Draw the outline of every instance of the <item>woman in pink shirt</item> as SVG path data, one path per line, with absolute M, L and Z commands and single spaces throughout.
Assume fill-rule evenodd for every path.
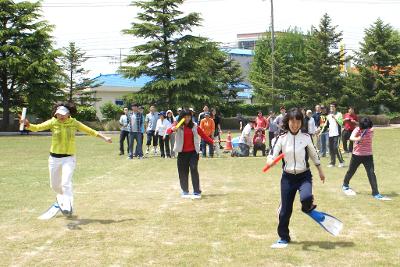
M 372 193 L 373 197 L 379 200 L 391 200 L 387 197 L 384 197 L 379 193 L 378 188 L 376 176 L 374 170 L 374 166 L 372 148 L 372 141 L 374 130 L 372 121 L 368 118 L 362 118 L 359 123 L 359 127 L 354 129 L 351 135 L 350 140 L 354 142 L 354 146 L 351 159 L 349 168 L 345 176 L 342 188 L 344 193 L 347 195 L 352 196 L 356 195 L 356 192 L 349 187 L 349 183 L 351 179 L 357 170 L 361 163 L 363 164 L 366 170 L 370 185 L 371 185 Z
M 258 113 L 256 119 L 256 129 L 257 129 L 261 128 L 263 131 L 263 135 L 265 132 L 265 131 L 269 126 L 269 122 L 263 115 L 262 111 L 258 111 Z

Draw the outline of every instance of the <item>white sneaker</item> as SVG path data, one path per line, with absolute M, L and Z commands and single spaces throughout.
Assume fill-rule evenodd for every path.
M 351 187 L 346 186 L 342 186 L 342 189 L 345 195 L 350 196 L 355 196 L 356 194 L 357 193 L 350 188 Z
M 193 194 L 192 197 L 192 199 L 201 199 L 202 198 L 201 194 Z
M 335 165 L 331 164 L 327 165 L 328 169 L 329 168 L 335 167 Z
M 275 249 L 279 249 L 286 248 L 288 246 L 288 242 L 284 240 L 280 240 L 282 239 L 279 240 L 275 243 L 271 245 L 271 248 Z
M 187 192 L 182 192 L 181 194 L 181 198 L 186 199 L 190 199 L 192 196 Z
M 338 167 L 340 168 L 344 168 L 345 166 L 345 164 L 343 163 L 339 163 Z

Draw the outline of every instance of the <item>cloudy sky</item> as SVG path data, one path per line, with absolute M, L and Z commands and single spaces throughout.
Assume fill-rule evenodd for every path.
M 129 52 L 129 48 L 144 41 L 128 36 L 122 35 L 121 30 L 129 27 L 131 22 L 135 19 L 138 10 L 134 7 L 129 6 L 130 0 L 43 0 L 43 14 L 46 20 L 55 26 L 54 35 L 57 47 L 63 47 L 70 41 L 74 41 L 91 57 L 85 65 L 92 77 L 102 74 L 114 73 L 119 65 L 120 51 L 123 56 Z M 296 26 L 306 31 L 313 25 L 317 25 L 322 15 L 327 12 L 332 18 L 334 22 L 344 34 L 344 42 L 347 49 L 356 49 L 363 36 L 363 30 L 379 17 L 396 28 L 400 30 L 400 0 L 278 0 L 274 0 L 275 14 L 275 27 L 277 31 Z M 236 44 L 236 33 L 263 32 L 270 26 L 270 0 L 186 0 L 182 8 L 185 13 L 192 12 L 199 12 L 203 19 L 202 27 L 194 29 L 194 34 L 208 37 L 215 41 L 232 45 Z

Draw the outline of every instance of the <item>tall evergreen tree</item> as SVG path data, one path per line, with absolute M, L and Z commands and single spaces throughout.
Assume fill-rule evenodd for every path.
M 304 61 L 304 48 L 307 36 L 302 33 L 297 29 L 289 29 L 275 37 L 274 66 L 275 72 L 274 89 L 272 89 L 271 83 L 272 78 L 271 73 L 272 61 L 271 52 L 271 38 L 268 32 L 263 39 L 257 43 L 255 51 L 255 57 L 251 67 L 250 76 L 250 80 L 254 87 L 257 100 L 266 104 L 270 104 L 275 111 L 279 105 L 286 104 L 291 105 L 290 103 L 298 102 L 300 98 L 298 88 L 293 82 L 293 78 L 300 63 Z
M 94 102 L 98 101 L 93 92 L 88 89 L 93 88 L 100 86 L 100 84 L 93 80 L 87 77 L 88 71 L 81 66 L 87 61 L 86 53 L 81 50 L 74 42 L 70 42 L 68 46 L 63 49 L 64 54 L 62 58 L 62 64 L 64 71 L 65 82 L 68 87 L 67 97 L 68 101 L 72 101 L 77 103 L 83 106 L 91 106 Z
M 297 87 L 301 92 L 301 104 L 309 106 L 313 106 L 317 103 L 327 102 L 336 100 L 342 95 L 343 79 L 340 74 L 340 66 L 342 63 L 339 47 L 339 45 L 342 40 L 342 32 L 337 31 L 337 26 L 332 25 L 332 21 L 328 14 L 324 14 L 317 28 L 312 27 L 310 34 L 305 47 L 305 62 L 299 66 L 293 81 Z
M 54 100 L 60 95 L 60 85 L 57 78 L 60 73 L 56 61 L 59 54 L 53 47 L 52 39 L 50 35 L 53 28 L 45 21 L 41 20 L 40 9 L 40 2 L 31 3 L 26 1 L 17 3 L 9 0 L 0 0 L 0 100 L 3 111 L 3 129 L 6 130 L 10 123 L 9 119 L 11 110 L 22 104 L 29 104 L 32 109 L 38 113 L 42 113 L 50 104 Z
M 134 2 L 134 4 L 143 10 L 137 16 L 138 21 L 133 23 L 130 29 L 125 29 L 124 33 L 148 40 L 145 44 L 137 46 L 132 49 L 133 54 L 129 55 L 124 61 L 130 65 L 120 67 L 120 71 L 125 77 L 134 79 L 144 75 L 154 78 L 142 88 L 140 92 L 135 95 L 133 99 L 146 103 L 154 103 L 165 108 L 180 105 L 197 105 L 202 101 L 208 103 L 217 102 L 225 96 L 229 84 L 235 84 L 239 78 L 238 67 L 229 60 L 225 54 L 219 50 L 216 44 L 211 42 L 205 38 L 192 36 L 190 32 L 193 27 L 200 25 L 201 19 L 198 13 L 191 13 L 185 16 L 178 8 L 184 0 L 152 0 Z
M 377 19 L 370 27 L 365 30 L 365 35 L 361 44 L 361 48 L 356 58 L 357 66 L 361 76 L 361 87 L 365 88 L 365 96 L 367 100 L 370 111 L 377 113 L 386 109 L 393 111 L 400 110 L 400 88 L 399 86 L 400 74 L 399 70 L 400 66 L 400 33 L 394 29 L 391 25 L 384 23 L 381 19 Z

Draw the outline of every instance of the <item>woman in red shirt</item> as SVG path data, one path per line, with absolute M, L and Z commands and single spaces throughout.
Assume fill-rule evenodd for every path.
M 265 130 L 269 127 L 269 122 L 263 115 L 262 111 L 258 111 L 258 113 L 256 119 L 256 127 L 254 128 L 258 129 L 261 128 L 263 132 L 263 134 L 265 134 Z
M 178 175 L 179 173 L 180 184 L 182 191 L 181 198 L 187 198 L 200 199 L 201 197 L 200 183 L 199 179 L 198 164 L 200 149 L 200 143 L 201 139 L 205 140 L 208 144 L 213 144 L 214 140 L 207 136 L 197 124 L 192 121 L 191 111 L 183 110 L 178 118 L 185 118 L 183 125 L 178 128 L 174 126 L 166 131 L 169 134 L 176 131 L 174 151 L 178 154 L 177 159 Z M 191 174 L 193 189 L 193 195 L 191 196 L 188 189 L 189 169 Z

